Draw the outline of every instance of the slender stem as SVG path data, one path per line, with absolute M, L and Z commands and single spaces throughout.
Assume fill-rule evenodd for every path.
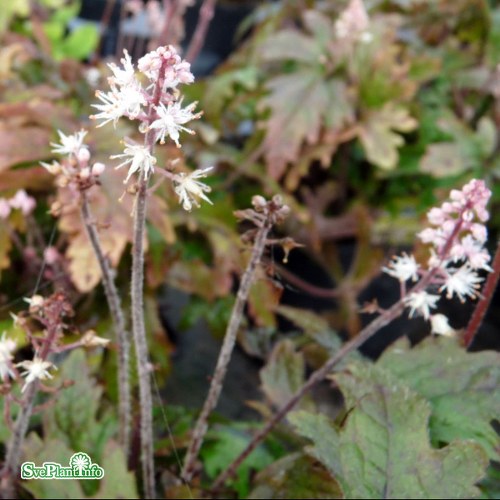
M 271 227 L 271 222 L 267 220 L 257 233 L 250 260 L 241 281 L 236 299 L 226 331 L 224 339 L 208 394 L 201 413 L 197 421 L 185 459 L 181 476 L 187 483 L 191 480 L 194 465 L 208 427 L 208 420 L 209 416 L 217 404 L 235 343 L 237 334 L 241 321 L 244 306 L 247 300 L 256 268 L 261 259 L 266 243 L 267 236 Z
M 133 334 L 137 360 L 137 365 L 139 380 L 140 416 L 141 453 L 145 498 L 155 498 L 153 446 L 152 400 L 151 379 L 151 372 L 149 360 L 144 318 L 143 290 L 144 278 L 144 248 L 147 182 L 143 172 L 141 172 L 135 203 L 134 224 L 134 235 L 132 253 L 132 276 L 131 283 L 132 317 Z
M 18 469 L 25 437 L 29 426 L 29 422 L 33 412 L 35 398 L 39 388 L 40 380 L 34 380 L 25 389 L 21 403 L 21 408 L 15 423 L 14 429 L 8 445 L 4 465 L 0 474 L 0 492 L 3 498 L 16 498 L 15 493 L 15 480 L 18 476 Z M 40 359 L 46 361 L 53 349 L 53 345 L 58 337 L 61 327 L 60 325 L 51 325 L 47 330 L 47 337 L 39 355 Z
M 144 246 L 146 222 L 146 210 L 148 181 L 144 169 L 141 169 L 139 177 L 134 209 L 134 231 L 132 253 L 131 301 L 132 305 L 132 325 L 136 356 L 139 381 L 141 451 L 144 491 L 145 498 L 155 498 L 154 457 L 152 410 L 151 364 L 149 360 L 147 341 L 145 328 L 143 295 L 144 281 Z M 159 70 L 159 77 L 156 83 L 153 98 L 148 110 L 147 117 L 148 126 L 152 123 L 156 116 L 156 107 L 160 101 L 165 79 L 165 68 L 167 63 L 164 59 Z M 154 130 L 148 130 L 145 136 L 144 142 L 152 155 L 155 142 L 155 135 Z
M 131 404 L 129 370 L 130 342 L 128 333 L 125 327 L 125 321 L 118 292 L 113 277 L 113 272 L 101 246 L 99 235 L 91 214 L 86 190 L 82 192 L 81 216 L 88 236 L 101 270 L 103 285 L 114 327 L 118 348 L 118 376 L 119 398 L 119 420 L 120 424 L 119 435 L 120 442 L 127 458 L 129 454 L 131 417 Z
M 196 59 L 203 46 L 210 23 L 214 15 L 215 7 L 217 0 L 204 0 L 200 10 L 198 22 L 186 53 L 185 59 L 192 64 Z
M 499 240 L 492 265 L 493 271 L 489 274 L 482 291 L 481 297 L 477 305 L 467 326 L 463 341 L 466 347 L 470 347 L 480 327 L 488 309 L 497 286 L 500 276 L 500 242 Z
M 27 388 L 24 394 L 22 406 L 16 421 L 10 440 L 5 459 L 4 466 L 2 470 L 0 486 L 1 498 L 16 498 L 15 491 L 15 480 L 19 474 L 18 469 L 25 437 L 29 426 L 29 422 L 33 411 L 35 397 L 38 390 L 39 381 L 33 381 Z
M 212 487 L 215 491 L 223 485 L 226 480 L 234 475 L 237 469 L 248 456 L 264 439 L 275 426 L 279 422 L 291 411 L 299 401 L 314 385 L 324 379 L 331 371 L 345 356 L 359 347 L 363 344 L 382 328 L 401 315 L 405 308 L 404 297 L 403 297 L 364 328 L 358 335 L 348 342 L 320 368 L 314 372 L 305 383 L 278 411 L 266 424 L 260 431 L 255 434 L 250 442 L 242 452 L 216 479 Z M 431 281 L 438 270 L 438 267 L 434 267 L 427 272 L 422 278 L 408 293 L 412 293 L 424 290 Z M 454 233 L 450 239 L 455 237 Z M 460 221 L 457 226 L 461 225 Z

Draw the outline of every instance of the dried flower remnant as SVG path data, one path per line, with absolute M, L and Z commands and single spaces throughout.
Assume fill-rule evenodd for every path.
M 226 331 L 223 343 L 205 403 L 196 423 L 186 455 L 181 475 L 184 480 L 189 482 L 192 476 L 194 465 L 208 427 L 208 420 L 209 416 L 217 404 L 234 347 L 238 330 L 242 319 L 243 309 L 248 297 L 256 269 L 261 259 L 266 246 L 275 243 L 267 238 L 272 227 L 276 224 L 283 222 L 290 211 L 289 207 L 284 203 L 281 196 L 275 195 L 269 202 L 263 196 L 254 196 L 251 201 L 254 208 L 235 212 L 236 218 L 249 220 L 257 226 L 257 230 L 254 234 L 251 256 L 246 269 L 242 277 Z

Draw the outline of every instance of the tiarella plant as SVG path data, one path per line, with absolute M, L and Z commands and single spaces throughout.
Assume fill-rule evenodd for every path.
M 431 226 L 418 234 L 419 238 L 425 242 L 431 244 L 430 255 L 426 263 L 419 265 L 413 256 L 403 255 L 395 258 L 383 271 L 398 279 L 401 286 L 401 298 L 386 310 L 381 309 L 376 303 L 368 309 L 372 312 L 379 312 L 380 316 L 370 323 L 354 338 L 345 344 L 318 369 L 308 379 L 295 393 L 254 436 L 251 441 L 232 463 L 219 475 L 214 484 L 214 488 L 220 488 L 228 478 L 234 475 L 239 466 L 268 434 L 297 404 L 310 389 L 328 376 L 334 367 L 350 353 L 359 347 L 381 329 L 403 313 L 408 308 L 410 317 L 419 315 L 430 321 L 434 333 L 447 335 L 452 330 L 445 315 L 432 315 L 431 310 L 435 309 L 440 298 L 439 292 L 446 292 L 447 299 L 456 296 L 462 301 L 467 297 L 475 300 L 479 295 L 480 282 L 484 279 L 476 273 L 480 269 L 491 271 L 489 264 L 490 256 L 484 247 L 487 237 L 487 231 L 483 223 L 490 217 L 486 207 L 492 193 L 482 180 L 473 179 L 460 190 L 453 190 L 450 194 L 450 201 L 443 203 L 441 207 L 431 209 L 427 216 Z M 417 282 L 408 291 L 406 287 L 408 281 Z
M 201 113 L 194 113 L 195 103 L 182 108 L 182 96 L 178 86 L 194 82 L 194 77 L 187 62 L 182 60 L 173 46 L 158 48 L 139 59 L 136 70 L 127 51 L 121 61 L 122 67 L 110 63 L 112 75 L 108 80 L 111 90 L 107 92 L 98 91 L 97 96 L 102 104 L 93 105 L 99 112 L 91 118 L 101 121 L 99 127 L 111 122 L 115 125 L 122 116 L 138 122 L 138 131 L 145 135 L 142 145 L 125 138 L 125 153 L 111 156 L 122 161 L 117 168 L 129 167 L 126 184 L 134 174 L 138 176 L 133 188 L 135 192 L 131 290 L 132 306 L 132 326 L 139 378 L 141 441 L 144 493 L 147 498 L 155 497 L 155 482 L 154 478 L 151 371 L 145 328 L 143 298 L 145 225 L 148 183 L 151 176 L 158 170 L 171 179 L 183 208 L 187 210 L 199 205 L 199 199 L 209 201 L 205 194 L 210 188 L 196 179 L 206 176 L 207 169 L 187 174 L 178 174 L 156 168 L 157 161 L 154 155 L 154 147 L 157 142 L 164 142 L 169 137 L 180 148 L 180 132 L 193 133 L 184 124 L 200 117 Z

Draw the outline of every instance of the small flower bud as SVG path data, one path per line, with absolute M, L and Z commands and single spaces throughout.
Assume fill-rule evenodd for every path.
M 86 347 L 104 347 L 109 344 L 110 340 L 97 336 L 96 332 L 92 330 L 88 330 L 83 336 L 81 340 L 82 345 Z
M 30 298 L 24 298 L 24 301 L 28 303 L 29 305 L 29 312 L 31 313 L 35 313 L 37 312 L 43 307 L 44 303 L 44 298 L 40 295 L 35 295 Z
M 44 254 L 44 258 L 45 262 L 49 265 L 53 265 L 54 264 L 59 260 L 60 256 L 60 255 L 58 251 L 55 247 L 51 246 L 50 246 L 45 249 Z
M 267 203 L 264 197 L 259 195 L 255 195 L 254 197 L 253 195 L 251 202 L 253 206 L 256 211 L 261 212 L 266 208 L 267 204 Z
M 77 161 L 81 164 L 87 164 L 90 158 L 90 154 L 89 150 L 85 147 L 81 147 L 78 151 L 76 155 Z
M 103 163 L 97 162 L 92 166 L 92 175 L 98 176 L 102 174 L 103 173 L 105 169 L 105 165 Z

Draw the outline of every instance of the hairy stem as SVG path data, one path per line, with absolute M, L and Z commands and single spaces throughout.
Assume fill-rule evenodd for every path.
M 12 498 L 16 498 L 15 491 L 15 480 L 19 477 L 19 473 L 18 469 L 25 437 L 29 426 L 29 422 L 33 412 L 35 398 L 38 391 L 39 384 L 39 380 L 33 380 L 26 388 L 23 394 L 20 411 L 17 417 L 11 437 L 7 447 L 7 451 L 4 464 L 0 474 L 0 492 L 5 499 Z M 47 337 L 39 355 L 40 360 L 46 361 L 53 350 L 53 346 L 60 332 L 61 325 L 52 325 L 47 330 Z
M 404 297 L 403 297 L 369 324 L 354 338 L 348 342 L 320 368 L 314 372 L 305 383 L 278 411 L 266 424 L 260 431 L 255 434 L 250 442 L 242 452 L 216 479 L 212 487 L 214 491 L 221 487 L 228 478 L 232 477 L 236 473 L 237 469 L 248 456 L 265 438 L 271 431 L 295 406 L 306 393 L 317 383 L 324 379 L 343 358 L 363 344 L 382 328 L 387 325 L 402 314 L 405 308 Z M 431 281 L 439 268 L 436 267 L 429 270 L 415 286 L 409 291 L 407 295 L 424 290 Z M 455 231 L 450 238 L 450 242 L 456 236 Z M 460 227 L 461 221 L 456 226 Z
M 19 466 L 24 440 L 29 427 L 29 423 L 33 410 L 35 397 L 37 393 L 39 382 L 34 380 L 27 388 L 24 394 L 22 406 L 16 421 L 7 450 L 4 464 L 1 475 L 0 490 L 3 498 L 7 499 L 12 498 L 16 498 L 15 491 L 15 481 L 19 476 Z
M 185 459 L 181 477 L 186 481 L 190 481 L 193 473 L 193 468 L 207 430 L 209 416 L 216 406 L 222 389 L 223 383 L 232 354 L 241 320 L 244 306 L 247 300 L 256 268 L 261 259 L 265 246 L 267 236 L 272 224 L 267 220 L 258 231 L 253 248 L 250 260 L 241 280 L 236 299 L 227 328 L 207 397 L 200 415 L 195 426 Z
M 144 275 L 144 249 L 147 185 L 147 180 L 141 171 L 135 203 L 134 222 L 134 232 L 132 254 L 131 298 L 132 302 L 132 322 L 139 380 L 141 455 L 145 498 L 155 498 L 154 476 L 152 404 L 151 373 L 151 366 L 149 360 L 144 317 L 143 289 Z
M 132 325 L 139 381 L 140 417 L 141 455 L 143 477 L 144 497 L 150 499 L 155 497 L 154 457 L 153 428 L 152 412 L 153 412 L 151 377 L 152 366 L 149 360 L 147 341 L 145 328 L 143 292 L 144 286 L 144 246 L 146 223 L 146 212 L 148 185 L 148 179 L 145 172 L 142 168 L 138 179 L 137 192 L 134 207 L 134 230 L 132 252 L 132 274 L 131 283 Z M 156 116 L 155 107 L 159 104 L 165 79 L 165 69 L 167 62 L 163 60 L 155 86 L 153 99 L 149 106 L 147 117 L 148 126 L 152 123 Z M 144 143 L 153 155 L 155 140 L 154 130 L 148 130 L 145 136 Z
M 114 327 L 118 348 L 118 376 L 119 398 L 119 419 L 120 425 L 119 434 L 120 442 L 127 458 L 129 454 L 131 415 L 131 404 L 129 370 L 130 342 L 125 326 L 125 321 L 117 289 L 115 284 L 111 267 L 103 251 L 97 229 L 91 215 L 88 198 L 86 191 L 82 191 L 81 216 L 88 236 L 101 270 L 103 285 Z
M 500 276 L 500 242 L 499 240 L 497 247 L 492 266 L 493 270 L 488 276 L 482 291 L 480 299 L 467 326 L 463 341 L 466 347 L 470 347 L 481 325 L 486 314 L 497 286 Z

